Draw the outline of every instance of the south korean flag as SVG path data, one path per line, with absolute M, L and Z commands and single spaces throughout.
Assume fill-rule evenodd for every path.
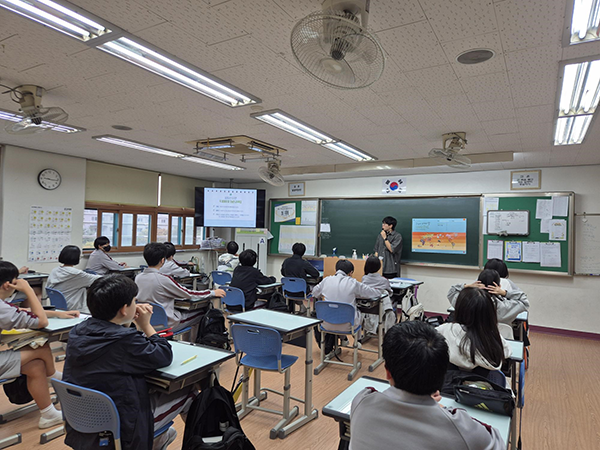
M 386 178 L 382 179 L 382 194 L 406 194 L 406 179 L 398 177 L 393 177 L 391 178 Z

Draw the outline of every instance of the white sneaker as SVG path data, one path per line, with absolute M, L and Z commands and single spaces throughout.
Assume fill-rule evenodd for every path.
M 48 419 L 43 417 L 40 417 L 38 425 L 39 429 L 44 429 L 53 427 L 62 424 L 63 422 L 62 414 L 60 413 L 56 416 Z
M 350 345 L 349 339 L 346 337 L 344 337 L 341 341 L 341 345 L 347 347 L 351 346 Z

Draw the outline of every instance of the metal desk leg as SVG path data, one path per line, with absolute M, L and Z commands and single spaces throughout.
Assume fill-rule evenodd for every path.
M 377 334 L 378 334 L 378 357 L 376 361 L 368 367 L 369 372 L 373 371 L 383 362 L 382 349 L 384 327 L 383 325 L 384 309 L 383 302 L 381 299 L 379 302 L 379 314 Z
M 511 444 L 510 447 L 512 450 L 516 450 L 517 442 L 517 422 L 516 418 L 517 412 L 517 408 L 515 407 L 511 421 L 511 427 L 510 440 Z M 518 396 L 517 384 L 517 380 L 519 372 L 520 367 L 517 361 L 512 361 L 511 387 L 514 393 Z
M 193 280 L 192 284 L 193 286 L 193 290 L 196 291 L 197 291 L 197 281 L 198 277 L 194 277 Z
M 318 417 L 318 410 L 313 408 L 312 399 L 312 387 L 313 365 L 312 352 L 313 354 L 313 327 L 311 327 L 307 330 L 306 339 L 305 376 L 304 414 L 288 425 L 281 429 L 279 431 L 278 437 L 282 439 L 303 425 Z
M 2 439 L 0 439 L 0 449 L 3 449 L 14 445 L 19 444 L 22 442 L 22 437 L 21 433 L 17 433 L 15 434 L 10 436 Z

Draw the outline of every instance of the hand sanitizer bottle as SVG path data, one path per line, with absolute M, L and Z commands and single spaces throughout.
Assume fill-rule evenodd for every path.
M 357 253 L 356 249 L 353 249 L 352 258 L 352 259 L 356 259 L 354 260 L 358 259 Z

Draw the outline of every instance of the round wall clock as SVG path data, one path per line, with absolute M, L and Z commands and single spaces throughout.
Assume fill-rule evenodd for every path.
M 38 175 L 38 181 L 41 187 L 47 190 L 53 190 L 59 187 L 61 183 L 61 177 L 58 171 L 51 169 L 43 169 Z

